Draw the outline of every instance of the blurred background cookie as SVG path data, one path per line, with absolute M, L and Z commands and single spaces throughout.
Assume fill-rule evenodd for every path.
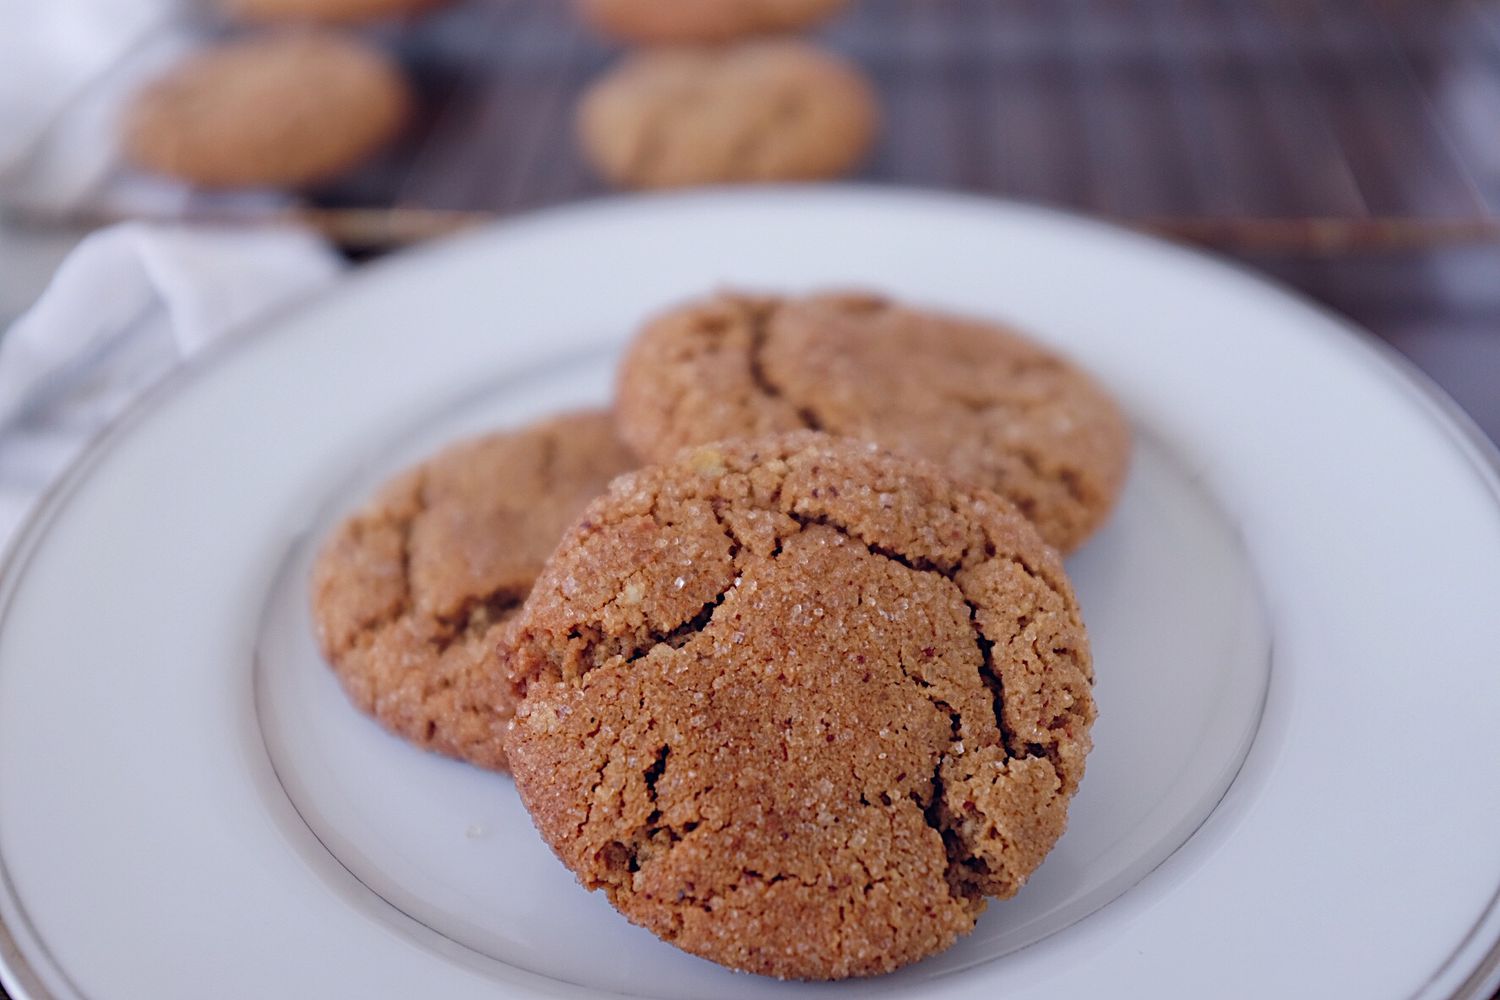
M 656 188 L 732 182 L 815 180 L 840 176 L 852 170 L 867 153 L 877 130 L 879 114 L 872 87 L 854 66 L 832 54 L 798 41 L 758 41 L 723 49 L 705 48 L 661 49 L 634 55 L 596 82 L 584 95 L 579 111 L 579 138 L 586 157 L 607 180 L 626 187 Z
M 749 35 L 781 33 L 806 29 L 827 19 L 846 6 L 847 0 L 581 0 L 577 5 L 584 20 L 603 33 L 627 42 L 645 44 L 718 43 Z
M 408 117 L 412 103 L 409 87 L 399 68 L 379 50 L 346 35 L 316 30 L 291 30 L 232 41 L 198 53 L 141 91 L 127 113 L 123 137 L 126 154 L 137 166 L 206 187 L 277 185 L 298 186 L 328 179 L 350 169 L 396 136 Z
M 448 0 L 220 0 L 220 8 L 226 16 L 236 20 L 251 22 L 296 21 L 303 22 L 346 23 L 389 18 L 422 11 L 443 4 Z

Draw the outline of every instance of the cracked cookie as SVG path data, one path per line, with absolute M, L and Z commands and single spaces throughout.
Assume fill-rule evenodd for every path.
M 844 60 L 799 41 L 762 41 L 720 49 L 664 49 L 635 54 L 592 86 L 579 105 L 578 130 L 583 151 L 600 173 L 613 183 L 634 188 L 658 188 L 732 182 L 760 182 L 825 179 L 848 173 L 866 153 L 876 132 L 878 113 L 873 93 L 862 75 Z
M 648 461 L 663 461 L 684 445 L 805 428 L 872 441 L 903 454 L 935 461 L 960 479 L 995 491 L 1019 506 L 1049 542 L 1066 552 L 1076 548 L 1108 516 L 1122 487 L 1130 454 L 1128 422 L 1106 392 L 1080 369 L 1045 348 L 995 323 L 908 308 L 871 294 L 824 294 L 793 300 L 728 294 L 678 307 L 646 326 L 620 368 L 616 409 L 623 439 Z
M 205 187 L 298 186 L 325 180 L 344 172 L 395 137 L 407 119 L 413 101 L 401 71 L 380 50 L 331 31 L 293 30 L 229 42 L 198 53 L 147 87 L 136 98 L 127 115 L 123 138 L 126 153 L 137 166 Z
M 720 44 L 745 36 L 793 32 L 809 28 L 831 17 L 847 5 L 847 0 L 581 0 L 577 5 L 584 20 L 606 35 L 637 44 Z
M 312 605 L 320 646 L 355 705 L 413 744 L 491 768 L 504 768 L 503 735 L 514 704 L 492 655 L 499 635 L 524 600 L 548 555 L 578 512 L 634 460 L 616 438 L 608 414 L 591 412 L 565 416 L 518 431 L 498 433 L 455 445 L 386 484 L 370 504 L 343 523 L 325 545 L 313 570 Z
M 622 476 L 571 527 L 504 641 L 519 704 L 507 746 L 518 789 L 541 834 L 587 888 L 604 890 L 624 916 L 687 951 L 739 970 L 787 978 L 830 979 L 884 973 L 946 948 L 971 929 L 990 897 L 1009 897 L 1021 887 L 1064 830 L 1068 801 L 1082 778 L 1094 713 L 1088 640 L 1059 557 L 1013 507 L 993 494 L 956 485 L 935 467 L 856 442 L 806 431 L 685 450 L 671 463 Z

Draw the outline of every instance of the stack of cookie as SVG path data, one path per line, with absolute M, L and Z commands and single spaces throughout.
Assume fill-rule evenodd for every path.
M 433 6 L 441 0 L 222 0 L 223 12 L 233 21 L 256 25 L 256 30 L 204 48 L 140 91 L 127 113 L 122 136 L 125 155 L 140 168 L 206 188 L 303 187 L 332 179 L 356 166 L 396 137 L 412 114 L 412 90 L 400 67 L 381 50 L 339 26 L 411 13 Z
M 578 133 L 583 153 L 603 178 L 629 188 L 664 188 L 718 183 L 821 180 L 848 174 L 867 153 L 877 131 L 879 115 L 873 89 L 859 70 L 840 57 L 805 42 L 784 37 L 826 20 L 846 5 L 839 0 L 579 0 L 582 17 L 604 35 L 643 47 L 588 88 L 578 108 Z
M 1093 675 L 1087 637 L 1061 558 L 1099 526 L 1119 495 L 1128 462 L 1129 432 L 1118 407 L 1094 381 L 1062 357 L 996 324 L 905 307 L 876 295 L 829 294 L 797 299 L 724 295 L 678 307 L 645 326 L 621 366 L 614 411 L 577 414 L 459 444 L 398 477 L 326 542 L 313 575 L 313 605 L 323 651 L 355 704 L 415 744 L 513 774 L 517 791 L 543 837 L 586 888 L 603 890 L 622 915 L 681 948 L 738 970 L 789 978 L 830 979 L 884 973 L 942 950 L 971 929 L 988 901 L 1017 893 L 1060 836 L 1091 745 Z

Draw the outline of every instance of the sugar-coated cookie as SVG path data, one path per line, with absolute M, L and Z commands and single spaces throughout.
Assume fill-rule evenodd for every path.
M 934 466 L 814 431 L 704 446 L 616 480 L 568 532 L 503 641 L 520 701 L 507 747 L 518 791 L 543 836 L 587 888 L 603 889 L 625 917 L 690 952 L 739 970 L 788 978 L 829 979 L 884 973 L 944 949 L 972 928 L 987 899 L 1015 894 L 1065 830 L 1068 802 L 1083 774 L 1094 713 L 1091 659 L 1079 610 L 1057 554 L 1012 506 L 992 493 L 957 485 Z

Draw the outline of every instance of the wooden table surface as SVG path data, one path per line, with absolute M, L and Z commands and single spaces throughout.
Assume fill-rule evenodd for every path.
M 886 113 L 885 135 L 857 180 L 963 190 L 1042 203 L 1136 223 L 1201 242 L 1311 295 L 1377 333 L 1427 371 L 1500 441 L 1500 2 L 1494 0 L 864 0 L 816 37 L 861 63 L 877 83 Z M 570 118 L 578 93 L 620 53 L 581 29 L 558 0 L 472 0 L 376 35 L 398 52 L 419 82 L 425 114 L 403 145 L 312 199 L 326 208 L 402 206 L 506 215 L 604 193 L 575 151 Z

